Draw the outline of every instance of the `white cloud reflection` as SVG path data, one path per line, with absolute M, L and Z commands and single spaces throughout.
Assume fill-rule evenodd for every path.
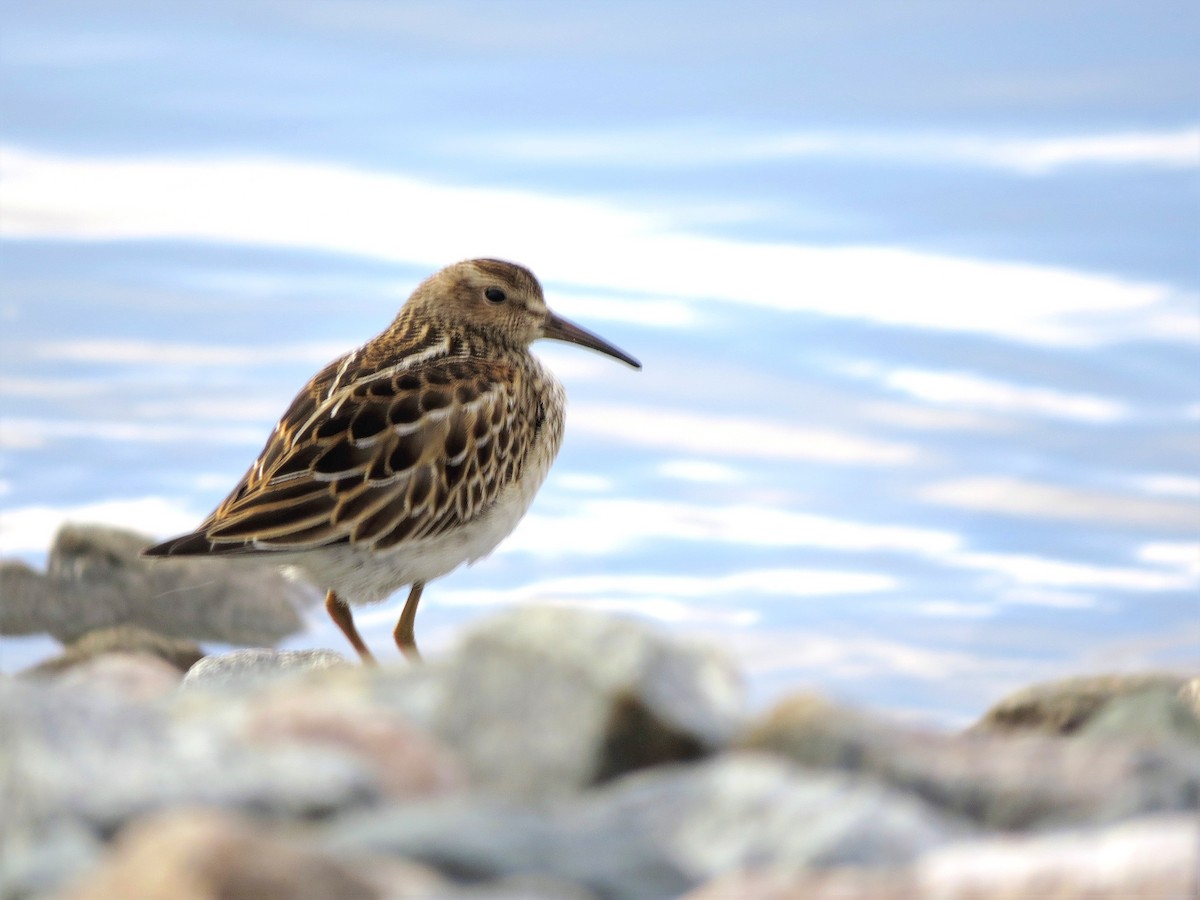
M 881 440 L 827 428 L 810 428 L 746 417 L 691 412 L 685 410 L 624 405 L 576 404 L 571 409 L 571 431 L 628 445 L 656 448 L 729 459 L 804 460 L 844 465 L 890 466 L 910 464 L 919 460 L 920 454 L 916 447 L 901 442 Z
M 890 680 L 900 677 L 945 682 L 958 678 L 974 679 L 1006 664 L 975 653 L 947 649 L 923 647 L 901 641 L 864 634 L 836 636 L 820 632 L 794 629 L 732 631 L 715 636 L 732 648 L 751 674 L 786 672 L 792 675 L 793 684 L 797 674 L 809 675 L 826 690 L 840 679 L 853 681 L 884 677 Z
M 1136 477 L 1132 481 L 1133 485 L 1140 490 L 1156 495 L 1180 497 L 1196 500 L 1200 500 L 1200 477 L 1170 473 L 1160 473 Z
M 1200 583 L 1200 540 L 1172 542 L 1167 541 L 1144 544 L 1138 548 L 1136 554 L 1138 559 L 1144 562 L 1170 569 L 1176 569 Z
M 919 490 L 917 496 L 925 502 L 980 512 L 1035 519 L 1070 520 L 1100 525 L 1132 525 L 1177 531 L 1200 532 L 1200 504 L 1177 500 L 1046 483 L 1005 476 L 954 479 L 929 485 Z
M 1098 565 L 1038 556 L 1030 554 L 967 552 L 950 555 L 944 561 L 949 565 L 976 570 L 989 576 L 989 587 L 1017 586 L 1055 588 L 1085 588 L 1145 592 L 1188 590 L 1200 586 L 1200 579 L 1191 573 L 1156 569 Z M 1040 605 L 1085 606 L 1085 602 L 1046 603 L 1044 593 Z M 1030 595 L 1016 594 L 1016 602 L 1029 602 Z
M 735 598 L 742 595 L 789 597 L 816 597 L 838 594 L 876 593 L 893 590 L 897 584 L 896 578 L 874 573 L 793 568 L 748 570 L 711 576 L 633 574 L 576 576 L 544 580 L 505 590 L 486 589 L 441 591 L 438 601 L 449 605 L 476 606 L 507 605 L 525 602 L 549 602 L 579 598 L 663 597 L 678 600 L 692 600 L 704 598 Z
M 711 484 L 730 484 L 744 480 L 742 472 L 730 465 L 712 460 L 696 459 L 674 459 L 661 464 L 657 470 L 660 475 L 678 480 Z
M 1048 608 L 1081 610 L 1095 608 L 1100 603 L 1094 594 L 1038 587 L 1012 587 L 1002 590 L 999 595 L 1002 602 L 1013 605 L 1036 606 Z
M 46 360 L 127 365 L 224 367 L 231 366 L 270 366 L 291 362 L 322 365 L 353 348 L 333 343 L 313 342 L 293 344 L 275 344 L 265 343 L 241 346 L 181 343 L 157 340 L 113 339 L 92 339 L 41 342 L 33 347 L 33 355 Z
M 1126 418 L 1130 412 L 1125 404 L 1099 396 L 1067 392 L 1045 387 L 1022 385 L 984 378 L 966 373 L 907 369 L 897 369 L 882 375 L 881 382 L 888 388 L 929 403 L 1016 415 L 1056 418 L 1095 423 L 1111 423 Z
M 773 161 L 815 159 L 848 163 L 885 163 L 919 166 L 958 166 L 996 169 L 1024 175 L 1046 175 L 1068 167 L 1099 166 L 1186 169 L 1200 168 L 1200 128 L 1041 137 L 978 136 L 949 133 L 894 133 L 800 132 L 737 134 L 679 127 L 617 133 L 517 135 L 493 138 L 487 145 L 488 152 L 522 160 L 569 165 L 598 164 L 645 167 L 716 166 L 741 165 Z M 478 153 L 477 143 L 450 146 L 465 156 Z
M 613 292 L 690 304 L 731 303 L 938 330 L 983 333 L 1019 340 L 1064 345 L 1091 345 L 1146 337 L 1167 341 L 1196 341 L 1200 333 L 1194 314 L 1195 294 L 1167 286 L 1047 266 L 975 260 L 887 247 L 853 246 L 830 247 L 724 239 L 685 231 L 664 212 L 532 191 L 441 184 L 386 172 L 270 158 L 99 158 L 55 156 L 3 147 L 4 235 L 9 239 L 105 240 L 163 238 L 300 248 L 363 256 L 433 268 L 465 256 L 496 255 L 526 262 L 550 285 L 584 293 Z M 652 315 L 677 320 L 689 317 L 679 306 L 655 307 Z M 609 315 L 640 316 L 637 302 L 609 308 Z
M 643 546 L 652 539 L 770 547 L 805 547 L 866 551 L 893 551 L 935 556 L 959 549 L 961 538 L 952 532 L 908 526 L 868 523 L 747 504 L 721 505 L 633 499 L 581 498 L 557 513 L 536 506 L 497 552 L 504 553 L 528 553 L 539 556 L 574 554 L 585 556 L 610 554 L 624 549 Z
M 0 518 L 0 552 L 6 555 L 43 552 L 50 546 L 57 531 L 65 522 L 98 523 L 154 534 L 182 533 L 195 527 L 201 517 L 164 498 L 158 497 L 144 497 L 135 499 L 110 500 L 67 506 L 36 505 L 6 510 Z
M 704 625 L 721 624 L 733 627 L 748 627 L 760 623 L 763 602 L 862 594 L 872 594 L 893 590 L 898 582 L 891 577 L 874 573 L 809 569 L 759 569 L 702 577 L 645 574 L 589 575 L 548 579 L 508 588 L 455 589 L 449 584 L 439 588 L 434 601 L 440 606 L 477 608 L 539 603 L 576 606 L 631 614 L 673 624 Z M 361 613 L 358 617 L 365 627 L 394 625 L 396 611 L 390 606 Z
M 142 444 L 221 444 L 259 446 L 267 436 L 261 424 L 245 427 L 188 421 L 148 422 L 107 419 L 42 419 L 6 417 L 0 432 L 0 449 L 28 449 L 42 447 L 55 442 L 72 441 L 82 442 L 91 441 L 122 442 Z

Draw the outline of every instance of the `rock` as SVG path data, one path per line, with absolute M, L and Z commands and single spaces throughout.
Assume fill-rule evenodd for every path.
M 266 563 L 212 560 L 142 560 L 139 551 L 154 542 L 149 537 L 103 526 L 66 524 L 61 528 L 52 547 L 45 576 L 19 563 L 6 562 L 0 570 L 0 634 L 18 635 L 46 632 L 65 642 L 75 641 L 90 632 L 123 624 L 133 624 L 165 636 L 241 644 L 271 644 L 303 628 L 299 610 L 317 601 L 316 592 L 304 585 L 287 580 Z
M 1019 690 L 998 702 L 970 730 L 975 733 L 1005 734 L 1031 731 L 1057 735 L 1070 734 L 1080 729 L 1114 699 L 1151 690 L 1165 689 L 1177 692 L 1185 688 L 1188 679 L 1183 676 L 1164 673 L 1142 673 L 1072 678 L 1038 684 Z
M 906 870 L 890 870 L 841 869 L 829 871 L 818 871 L 795 875 L 757 870 L 735 872 L 721 876 L 684 895 L 680 900 L 920 900 L 924 897 L 912 874 Z M 1007 900 L 1024 900 L 1013 896 Z M 938 896 L 935 900 L 951 900 Z M 975 894 L 969 900 L 976 900 Z
M 697 881 L 731 869 L 760 865 L 792 870 L 850 865 L 884 865 L 907 861 L 950 838 L 971 832 L 964 824 L 940 814 L 918 801 L 886 788 L 839 774 L 808 771 L 765 755 L 729 753 L 703 764 L 642 773 L 627 778 L 591 803 L 590 816 L 604 812 L 615 830 L 625 821 L 640 819 L 646 840 L 657 838 L 690 879 Z
M 42 675 L 60 672 L 105 654 L 118 653 L 152 655 L 170 664 L 182 674 L 205 655 L 199 645 L 192 641 L 168 637 L 135 625 L 124 624 L 89 632 L 67 645 L 62 654 L 28 669 L 24 674 Z
M 57 687 L 63 691 L 100 692 L 115 693 L 130 701 L 148 702 L 164 698 L 176 690 L 182 677 L 178 669 L 157 657 L 130 653 L 108 653 L 76 665 L 57 676 Z
M 1163 686 L 1117 697 L 1110 701 L 1078 730 L 1079 737 L 1107 741 L 1121 741 L 1152 745 L 1176 744 L 1191 748 L 1193 753 L 1200 751 L 1200 719 L 1180 696 L 1180 691 Z
M 361 667 L 330 651 L 243 650 L 202 658 L 184 675 L 161 658 L 172 642 L 126 630 L 119 642 L 93 635 L 92 648 L 148 646 L 152 653 L 102 653 L 43 677 L 0 677 L 0 758 L 4 767 L 0 897 L 61 896 L 83 900 L 104 896 L 252 897 L 277 896 L 635 898 L 665 896 L 866 898 L 1055 896 L 1104 898 L 1178 890 L 1184 869 L 1196 866 L 1200 765 L 1187 681 L 1127 681 L 1072 724 L 1070 734 L 926 733 L 808 696 L 792 697 L 747 726 L 739 685 L 727 660 L 709 649 L 670 640 L 634 620 L 564 609 L 524 608 L 480 624 L 454 651 L 420 666 Z M 1040 829 L 1036 834 L 998 837 L 986 828 Z
M 437 896 L 439 900 L 584 900 L 598 900 L 597 895 L 580 885 L 560 879 L 542 876 L 518 875 L 476 884 L 459 885 Z
M 0 719 L 6 782 L 2 857 L 18 869 L 26 866 L 30 849 L 62 843 L 63 835 L 82 830 L 100 840 L 146 813 L 188 805 L 222 807 L 268 818 L 301 820 L 379 802 L 384 793 L 369 766 L 332 746 L 277 744 L 250 745 L 238 731 L 239 720 L 213 695 L 207 704 L 139 703 L 112 692 L 90 690 L 83 686 L 63 687 L 58 679 L 0 679 Z M 64 865 L 59 877 L 74 874 Z
M 541 874 L 580 884 L 601 896 L 619 898 L 674 896 L 724 872 L 756 865 L 791 872 L 842 865 L 897 865 L 968 831 L 906 796 L 835 774 L 812 773 L 770 757 L 734 754 L 695 764 L 662 767 L 630 775 L 577 797 L 564 798 L 530 807 L 511 799 L 458 797 L 435 803 L 347 815 L 332 827 L 327 846 L 336 853 L 392 854 L 421 861 L 462 877 L 498 878 L 522 872 Z
M 409 801 L 463 789 L 467 779 L 451 753 L 426 734 L 413 727 L 400 714 L 366 703 L 363 692 L 344 689 L 354 682 L 314 683 L 310 680 L 290 688 L 265 691 L 247 701 L 241 734 L 253 746 L 278 746 L 292 744 L 303 747 L 331 747 L 355 758 L 374 771 L 384 796 L 394 801 Z
M 792 874 L 761 868 L 733 872 L 719 877 L 685 896 L 684 900 L 942 900 L 946 898 L 970 898 L 974 900 L 1017 900 L 1052 897 L 1056 900 L 1128 900 L 1132 898 L 1194 898 L 1200 866 L 1200 824 L 1190 817 L 1166 817 L 1137 820 L 1107 829 L 971 840 L 935 848 L 907 867 L 881 870 L 853 868 Z
M 1042 896 L 1065 900 L 1125 900 L 1138 897 L 1153 898 L 1194 897 L 1200 868 L 1200 825 L 1194 816 L 1174 816 L 1131 821 L 1105 829 L 1021 836 L 995 837 L 939 848 L 920 860 L 914 868 L 924 897 L 968 897 L 989 900 Z
M 1140 813 L 1200 808 L 1200 759 L 1173 746 L 1145 747 L 1038 736 L 1005 737 L 975 734 L 951 736 L 919 732 L 834 705 L 808 694 L 783 700 L 768 716 L 750 728 L 738 743 L 745 749 L 774 752 L 808 766 L 860 773 L 988 827 L 1008 829 L 1109 822 Z
M 16 560 L 0 560 L 0 635 L 21 635 L 38 634 L 47 629 L 38 622 L 45 614 L 41 608 L 47 601 L 48 590 L 44 576 L 22 561 Z
M 333 668 L 346 668 L 351 665 L 342 655 L 330 650 L 279 651 L 260 648 L 251 648 L 203 658 L 187 671 L 181 685 L 185 688 L 224 689 L 233 688 L 242 689 L 252 684 L 303 672 L 320 671 Z
M 410 804 L 344 817 L 330 826 L 324 845 L 337 856 L 387 855 L 416 860 L 459 880 L 486 882 L 521 876 L 538 876 L 576 883 L 605 898 L 675 897 L 691 883 L 651 840 L 647 842 L 643 822 L 624 823 L 630 827 L 612 828 L 607 821 L 592 824 L 568 812 L 521 806 L 513 799 L 471 795 L 422 804 Z
M 638 768 L 668 762 L 700 758 L 727 743 L 741 717 L 742 687 L 730 661 L 710 647 L 671 641 L 636 621 L 569 608 L 531 607 L 508 611 L 475 627 L 439 671 L 443 684 L 432 724 L 438 735 L 459 753 L 475 783 L 516 795 L 547 796 L 572 791 Z
M 372 900 L 383 896 L 383 891 L 353 868 L 296 842 L 271 835 L 262 827 L 227 813 L 208 810 L 188 810 L 150 816 L 127 827 L 118 838 L 114 852 L 99 869 L 84 876 L 63 894 L 64 900 L 108 900 L 120 897 L 134 898 L 169 897 L 178 900 L 259 900 L 268 896 L 293 900 Z M 433 872 L 422 871 L 414 876 L 422 893 L 408 896 L 429 896 L 444 884 Z
M 1195 677 L 1190 679 L 1181 686 L 1178 692 L 1177 696 L 1180 702 L 1184 703 L 1196 718 L 1200 720 L 1200 677 Z
M 900 741 L 908 738 L 930 747 L 938 743 L 937 737 L 901 727 L 850 708 L 836 705 L 819 695 L 806 693 L 789 696 L 778 702 L 763 719 L 751 723 L 736 743 L 743 749 L 777 752 L 805 765 L 821 768 L 871 769 Z
M 1131 821 L 1108 829 L 988 838 L 938 849 L 919 861 L 914 870 L 926 896 L 967 896 L 985 898 L 1003 898 L 1029 896 L 1122 900 L 1131 897 L 1192 897 L 1197 869 L 1200 828 L 1193 817 L 1175 817 Z
M 446 675 L 451 664 L 450 657 L 444 656 L 425 660 L 421 665 L 411 665 L 406 662 L 387 664 L 377 667 L 357 667 L 353 670 L 361 679 L 362 688 L 374 706 L 395 712 L 427 733 L 435 733 L 437 720 L 442 706 L 453 701 L 449 694 L 450 678 Z
M 5 787 L 5 822 L 0 831 L 0 897 L 5 899 L 49 897 L 69 874 L 90 870 L 102 857 L 105 848 L 100 838 L 90 829 L 79 823 L 61 822 L 57 827 L 36 833 L 22 827 L 18 818 L 24 811 L 12 807 L 16 794 Z

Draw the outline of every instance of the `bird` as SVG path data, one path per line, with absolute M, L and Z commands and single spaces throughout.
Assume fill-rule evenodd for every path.
M 297 573 L 326 592 L 325 609 L 366 665 L 376 660 L 355 626 L 352 606 L 381 602 L 405 585 L 410 590 L 392 636 L 403 655 L 413 661 L 421 659 L 415 637 L 415 615 L 426 583 L 487 556 L 516 528 L 543 483 L 563 441 L 566 398 L 564 387 L 529 348 L 536 339 L 551 339 L 590 348 L 640 370 L 639 360 L 548 309 L 540 283 L 528 268 L 502 259 L 479 258 L 448 265 L 419 284 L 385 331 L 321 369 L 296 396 L 274 428 L 260 454 L 228 496 L 192 531 L 145 549 L 143 557 L 267 558 Z

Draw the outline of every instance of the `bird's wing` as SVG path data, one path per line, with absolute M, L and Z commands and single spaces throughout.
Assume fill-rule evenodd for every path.
M 530 378 L 518 366 L 468 357 L 443 358 L 414 365 L 355 371 L 354 353 L 328 366 L 306 386 L 277 425 L 260 456 L 235 489 L 195 532 L 151 549 L 152 555 L 294 551 L 341 543 L 380 549 L 439 534 L 472 520 L 487 510 L 505 487 L 520 478 L 530 444 L 520 436 L 535 429 L 538 404 Z

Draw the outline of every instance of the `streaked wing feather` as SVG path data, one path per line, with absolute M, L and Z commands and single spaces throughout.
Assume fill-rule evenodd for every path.
M 532 403 L 521 395 L 533 389 L 514 366 L 475 358 L 443 358 L 381 376 L 377 370 L 356 371 L 352 356 L 328 365 L 293 402 L 260 455 L 234 491 L 198 530 L 218 552 L 237 547 L 252 551 L 300 550 L 347 541 L 387 550 L 408 540 L 439 535 L 482 514 L 522 471 L 527 442 L 514 439 Z

